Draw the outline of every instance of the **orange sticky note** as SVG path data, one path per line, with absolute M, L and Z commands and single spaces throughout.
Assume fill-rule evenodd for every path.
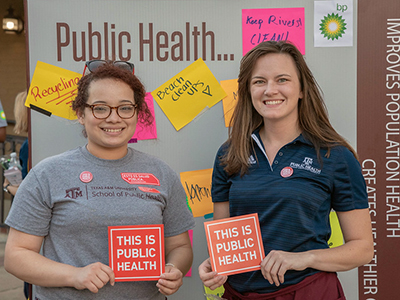
M 203 169 L 205 170 L 200 170 L 184 172 L 180 172 L 181 181 L 186 193 L 189 205 L 192 211 L 194 217 L 201 217 L 205 215 L 213 212 L 213 205 L 211 195 L 211 185 L 212 169 Z
M 221 86 L 226 93 L 228 95 L 222 100 L 223 106 L 224 116 L 225 122 L 225 126 L 228 127 L 233 114 L 234 109 L 236 106 L 238 99 L 238 86 L 237 79 L 234 79 L 230 80 L 220 81 Z

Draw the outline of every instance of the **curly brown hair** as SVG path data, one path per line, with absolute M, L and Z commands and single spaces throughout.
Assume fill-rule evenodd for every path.
M 79 113 L 83 114 L 87 102 L 89 97 L 89 88 L 91 83 L 103 79 L 114 79 L 125 83 L 130 86 L 134 93 L 134 99 L 137 106 L 138 122 L 146 126 L 150 126 L 153 122 L 153 117 L 144 99 L 146 92 L 144 86 L 138 78 L 130 72 L 116 66 L 110 62 L 108 62 L 94 71 L 82 77 L 78 83 L 77 95 L 72 104 L 72 108 L 77 114 Z

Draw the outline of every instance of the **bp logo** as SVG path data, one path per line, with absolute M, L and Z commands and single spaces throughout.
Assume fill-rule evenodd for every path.
M 324 35 L 324 38 L 331 39 L 333 39 L 332 40 L 341 38 L 343 34 L 345 34 L 346 27 L 345 19 L 344 19 L 338 14 L 331 13 L 333 14 L 329 14 L 322 19 L 320 24 L 320 30 L 322 35 Z

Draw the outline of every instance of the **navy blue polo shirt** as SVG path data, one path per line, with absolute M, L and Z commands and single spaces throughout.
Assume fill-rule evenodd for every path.
M 272 250 L 280 250 L 294 252 L 300 252 L 315 249 L 327 249 L 331 231 L 329 221 L 329 214 L 332 208 L 337 211 L 345 211 L 368 208 L 368 201 L 365 182 L 362 174 L 360 165 L 354 156 L 346 147 L 338 146 L 331 148 L 329 159 L 325 155 L 328 149 L 321 149 L 322 165 L 320 164 L 314 146 L 301 135 L 293 141 L 282 147 L 278 152 L 273 162 L 269 163 L 257 129 L 252 136 L 254 144 L 254 152 L 249 159 L 250 166 L 247 174 L 242 177 L 240 175 L 228 176 L 219 162 L 227 148 L 226 144 L 220 147 L 215 161 L 212 179 L 212 202 L 220 202 L 229 201 L 230 217 L 254 213 L 258 213 L 266 256 Z M 261 293 L 269 293 L 299 282 L 308 276 L 314 274 L 319 271 L 310 268 L 303 271 L 297 271 L 289 270 L 285 275 L 285 283 L 277 287 L 263 278 L 261 271 L 248 272 L 229 276 L 228 280 L 232 287 L 242 293 L 251 291 Z

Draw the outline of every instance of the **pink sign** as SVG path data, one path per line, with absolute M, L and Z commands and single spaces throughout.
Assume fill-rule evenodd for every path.
M 292 42 L 300 51 L 304 56 L 305 52 L 305 39 L 304 16 L 304 8 L 275 8 L 271 9 L 242 9 L 242 27 L 243 55 L 244 55 L 255 46 L 264 41 L 271 41 L 269 40 L 279 41 L 283 40 Z
M 157 134 L 155 118 L 154 109 L 153 98 L 151 94 L 152 93 L 146 93 L 145 100 L 148 107 L 150 111 L 154 118 L 153 122 L 151 126 L 145 126 L 138 121 L 135 132 L 132 138 L 133 141 L 140 140 L 155 139 L 157 138 Z
M 191 243 L 192 249 L 193 247 L 193 230 L 188 230 L 188 232 Z M 191 277 L 192 273 L 192 266 L 185 276 L 187 277 Z

